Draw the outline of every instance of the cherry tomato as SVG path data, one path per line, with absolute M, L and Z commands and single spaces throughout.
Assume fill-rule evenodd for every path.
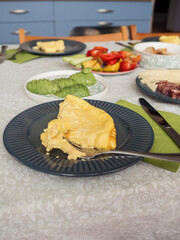
M 101 54 L 99 53 L 105 53 L 109 50 L 108 49 L 100 46 L 101 47 L 95 47 L 92 49 L 87 51 L 86 56 L 90 56 L 97 57 Z
M 138 64 L 140 62 L 141 58 L 141 56 L 139 55 L 132 55 L 131 57 L 133 61 L 137 62 Z
M 135 61 L 134 60 L 131 64 L 131 69 L 137 68 L 136 67 L 138 63 Z
M 93 47 L 95 48 L 93 49 L 98 50 L 105 53 L 106 51 L 107 53 L 108 49 L 104 47 L 100 46 Z
M 127 51 L 118 51 L 118 53 L 120 57 L 120 58 L 124 59 L 129 56 L 133 54 L 132 53 Z
M 131 69 L 131 65 L 129 61 L 125 60 L 123 60 L 120 64 L 120 71 L 126 71 Z

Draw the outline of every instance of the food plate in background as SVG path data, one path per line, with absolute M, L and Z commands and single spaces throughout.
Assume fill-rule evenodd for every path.
M 155 91 L 155 92 L 150 89 L 146 84 L 142 83 L 140 78 L 138 76 L 136 79 L 136 83 L 139 88 L 145 93 L 147 93 L 147 94 L 157 98 L 164 101 L 174 103 L 179 103 L 180 105 L 180 99 L 174 99 L 171 97 L 163 94 L 158 91 Z
M 159 37 L 158 36 L 156 37 L 151 37 L 145 38 L 140 41 L 144 42 L 159 42 Z
M 59 150 L 62 154 L 58 153 L 59 157 L 58 159 L 56 153 L 47 155 L 40 141 L 40 135 L 47 126 L 48 122 L 57 117 L 59 110 L 59 103 L 63 101 L 54 101 L 32 107 L 22 112 L 10 121 L 5 130 L 3 136 L 3 141 L 6 148 L 10 155 L 22 164 L 32 169 L 49 174 L 67 176 L 83 177 L 90 176 L 95 176 L 114 172 L 122 170 L 136 163 L 142 159 L 142 157 L 121 155 L 109 155 L 96 157 L 95 159 L 87 161 L 81 160 L 67 160 L 67 155 Z M 147 152 L 151 149 L 154 138 L 153 130 L 147 121 L 141 116 L 135 112 L 129 109 L 116 104 L 101 101 L 91 100 L 86 100 L 92 105 L 105 111 L 110 114 L 114 121 L 117 133 L 117 148 L 124 150 Z
M 126 71 L 111 72 L 104 72 L 96 71 L 92 71 L 92 73 L 97 74 L 103 76 L 113 76 L 127 74 L 133 72 L 139 68 L 140 66 L 140 64 L 138 64 L 136 68 Z M 70 64 L 71 67 L 77 70 L 83 70 L 80 68 L 78 68 Z
M 79 52 L 85 49 L 86 47 L 87 46 L 83 43 L 78 41 L 69 40 L 65 39 L 38 39 L 40 40 L 35 40 L 22 43 L 20 46 L 20 48 L 24 51 L 34 54 L 40 55 L 57 56 L 62 56 L 74 54 Z M 56 41 L 58 40 L 63 40 L 64 42 L 65 48 L 62 52 L 52 53 L 48 53 L 38 50 L 33 49 L 33 47 L 35 47 L 37 42 L 41 41 L 44 42 L 52 41 Z
M 56 78 L 63 77 L 67 77 L 67 78 L 71 75 L 76 73 L 80 71 L 72 70 L 61 70 L 59 71 L 54 71 L 42 73 L 34 76 L 30 78 L 25 82 L 24 87 L 26 94 L 32 99 L 40 103 L 52 101 L 57 100 L 61 100 L 65 98 L 63 98 L 57 97 L 53 95 L 41 95 L 30 92 L 26 87 L 27 83 L 33 80 L 46 79 L 53 80 Z M 108 90 L 109 86 L 109 84 L 107 80 L 101 76 L 94 74 L 93 74 L 95 77 L 97 81 L 97 83 L 93 85 L 86 87 L 88 88 L 90 92 L 90 96 L 84 98 L 87 99 L 99 99 L 103 98 L 106 94 Z

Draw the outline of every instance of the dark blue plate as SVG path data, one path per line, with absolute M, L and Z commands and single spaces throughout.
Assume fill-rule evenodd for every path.
M 150 89 L 146 84 L 142 83 L 139 77 L 136 78 L 136 83 L 137 85 L 141 90 L 149 95 L 150 95 L 164 101 L 174 103 L 179 103 L 180 105 L 180 99 L 174 99 L 169 96 L 165 95 L 158 91 L 155 91 L 155 92 Z
M 149 38 L 145 38 L 140 41 L 144 42 L 159 42 L 159 37 L 147 37 Z
M 42 51 L 38 50 L 34 50 L 33 47 L 37 45 L 35 44 L 40 41 L 44 42 L 51 41 L 56 41 L 61 39 L 44 39 L 36 40 L 25 42 L 20 45 L 20 48 L 25 51 L 33 54 L 42 55 L 55 56 L 59 56 L 70 55 L 75 54 L 85 49 L 86 47 L 87 46 L 83 43 L 78 41 L 69 40 L 65 39 L 62 38 L 63 42 L 64 40 L 65 48 L 63 52 L 55 53 L 46 53 Z
M 46 128 L 49 121 L 57 117 L 59 109 L 59 103 L 62 101 L 54 101 L 35 106 L 24 111 L 11 120 L 5 129 L 3 136 L 4 145 L 9 153 L 19 162 L 33 169 L 43 172 L 56 175 L 73 176 L 92 176 L 105 174 L 118 171 L 128 167 L 136 163 L 142 159 L 142 157 L 136 157 L 117 155 L 108 155 L 101 157 L 97 157 L 93 160 L 88 161 L 78 160 L 75 161 L 67 160 L 67 155 L 59 150 L 55 150 L 51 151 L 50 155 L 46 155 L 46 152 L 40 141 L 40 135 L 45 127 Z M 93 100 L 86 100 L 91 104 L 99 108 L 104 110 L 111 115 L 114 120 L 117 133 L 117 149 L 120 148 L 124 150 L 149 151 L 153 143 L 154 137 L 153 130 L 147 121 L 137 113 L 129 109 L 113 103 Z

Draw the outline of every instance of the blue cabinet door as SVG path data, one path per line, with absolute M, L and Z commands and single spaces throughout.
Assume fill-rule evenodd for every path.
M 20 27 L 25 29 L 25 31 L 29 32 L 30 35 L 49 36 L 54 36 L 54 23 L 52 22 L 37 22 L 35 23 L 0 23 L 0 32 L 4 34 L 1 34 L 0 37 L 0 43 L 3 44 L 19 44 L 19 40 L 18 33 L 17 33 Z

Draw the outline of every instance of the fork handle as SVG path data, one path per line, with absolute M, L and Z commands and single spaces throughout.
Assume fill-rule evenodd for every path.
M 104 154 L 118 154 L 127 155 L 138 156 L 151 158 L 156 159 L 168 161 L 176 162 L 180 163 L 180 153 L 148 153 L 132 151 L 115 150 L 110 150 L 112 151 L 109 151 L 98 153 L 94 156 L 96 156 Z

